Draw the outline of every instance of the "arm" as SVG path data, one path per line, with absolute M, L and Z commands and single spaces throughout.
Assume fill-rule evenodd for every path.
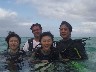
M 88 59 L 88 57 L 84 46 L 82 44 L 79 49 L 80 49 L 79 53 L 81 54 L 81 59 Z
M 76 43 L 75 45 L 78 51 L 81 56 L 81 60 L 82 59 L 85 60 L 83 59 L 88 59 L 86 51 L 83 43 L 81 41 L 80 43 Z

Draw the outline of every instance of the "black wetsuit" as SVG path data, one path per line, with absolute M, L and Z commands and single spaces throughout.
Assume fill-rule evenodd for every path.
M 70 39 L 66 41 L 62 40 L 59 41 L 57 46 L 62 57 L 64 59 L 76 60 L 79 59 L 79 60 L 83 59 L 83 60 L 88 58 L 86 54 L 85 48 L 82 42 L 82 41 L 79 40 L 77 41 Z
M 22 61 L 22 57 L 26 54 L 25 53 L 23 50 L 19 50 L 21 51 L 18 51 L 14 54 L 13 54 L 9 52 L 8 51 L 6 57 L 7 55 L 7 60 L 12 61 L 14 61 L 14 63 L 20 63 Z
M 17 51 L 16 53 L 12 53 L 9 51 L 7 51 L 3 53 L 6 58 L 6 61 L 8 65 L 7 64 L 6 69 L 10 70 L 11 71 L 16 70 L 17 71 L 21 69 L 21 62 L 23 62 L 23 57 L 25 56 L 25 52 L 22 50 Z
M 35 54 L 35 58 L 39 60 L 48 60 L 48 62 L 51 62 L 59 59 L 59 53 L 56 48 L 52 47 L 49 49 L 51 49 L 50 53 L 46 55 L 42 53 L 41 48 L 39 48 Z

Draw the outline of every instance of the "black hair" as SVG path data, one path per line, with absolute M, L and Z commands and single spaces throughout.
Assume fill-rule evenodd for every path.
M 69 29 L 70 32 L 72 32 L 72 27 L 68 22 L 64 21 L 63 20 L 60 26 L 61 28 L 62 25 L 66 25 Z M 59 29 L 60 29 L 60 28 L 59 27 Z
M 39 42 L 40 41 L 41 42 L 42 37 L 46 36 L 50 36 L 53 42 L 54 37 L 51 33 L 50 31 L 46 32 L 43 32 L 40 36 Z
M 42 29 L 41 24 L 35 23 L 37 24 L 32 24 L 31 29 L 30 27 L 31 31 L 34 26 L 39 26 L 40 28 L 41 29 Z
M 5 39 L 6 43 L 7 41 L 8 47 L 7 49 L 9 49 L 9 40 L 11 37 L 15 37 L 18 38 L 19 42 L 19 47 L 20 49 L 21 39 L 18 34 L 17 34 L 14 32 L 9 31 L 8 35 Z

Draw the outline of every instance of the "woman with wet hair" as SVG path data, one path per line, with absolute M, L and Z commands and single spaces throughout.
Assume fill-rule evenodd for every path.
M 15 32 L 12 32 L 11 31 L 8 33 L 8 36 L 5 39 L 6 42 L 7 42 L 8 46 L 7 49 L 10 49 L 12 47 L 11 42 L 12 44 L 15 44 L 13 45 L 15 47 L 17 48 L 20 49 L 20 44 L 21 44 L 21 38 L 19 37 L 20 36 L 15 33 Z M 12 42 L 13 42 L 13 43 Z M 15 46 L 14 45 L 15 45 Z M 12 49 L 11 50 L 12 50 Z
M 35 60 L 35 61 L 44 62 L 52 62 L 59 59 L 59 54 L 56 48 L 53 47 L 53 42 L 54 36 L 49 32 L 43 32 L 40 37 L 40 41 L 39 39 L 41 46 L 40 48 L 37 48 L 37 50 L 34 54 L 33 56 Z
M 7 50 L 5 53 L 5 55 L 7 59 L 6 60 L 7 65 L 8 63 L 7 69 L 11 71 L 15 71 L 13 72 L 17 71 L 15 72 L 19 71 L 20 67 L 19 65 L 20 65 L 23 60 L 23 55 L 24 57 L 25 53 L 23 50 L 20 50 L 21 39 L 18 34 L 14 33 L 16 32 L 11 32 L 11 31 L 7 34 L 9 35 L 5 38 L 5 42 L 6 41 L 8 45 Z M 18 63 L 19 63 L 19 64 L 18 65 Z

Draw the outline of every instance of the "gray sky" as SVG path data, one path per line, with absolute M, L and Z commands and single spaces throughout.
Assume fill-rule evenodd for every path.
M 75 37 L 86 37 L 84 36 L 91 37 L 96 37 L 96 32 L 95 34 L 96 28 L 96 0 L 0 0 L 0 37 L 6 37 L 8 33 L 8 31 L 13 31 L 20 35 L 20 36 L 25 37 L 29 37 L 34 35 L 31 33 L 30 26 L 34 23 L 40 23 L 42 25 L 43 29 L 43 31 L 51 31 L 54 35 L 54 36 L 58 37 L 59 35 L 59 26 L 62 21 L 66 21 L 70 23 L 72 25 L 73 29 L 72 36 Z

